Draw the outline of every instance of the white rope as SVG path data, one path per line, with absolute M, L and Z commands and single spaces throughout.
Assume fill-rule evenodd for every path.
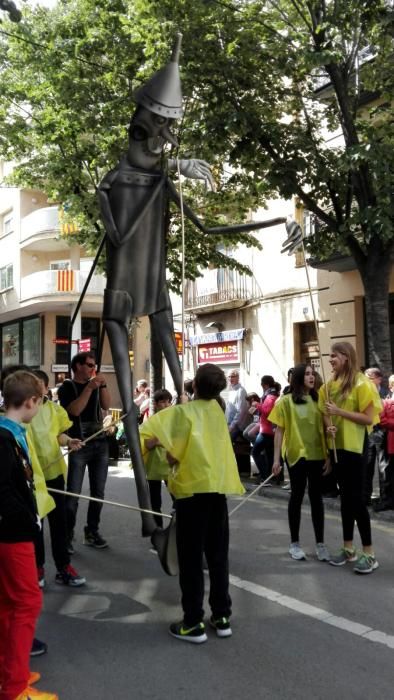
M 181 373 L 182 381 L 182 392 L 184 389 L 185 359 L 185 346 L 186 342 L 185 323 L 185 225 L 183 201 L 183 194 L 179 158 L 177 157 L 176 159 L 179 184 L 180 207 L 181 221 L 181 299 L 181 317 L 182 351 L 181 357 L 182 363 L 182 375 Z
M 72 492 L 60 490 L 55 488 L 47 487 L 48 492 L 55 493 L 66 496 L 70 497 L 74 497 L 80 499 L 97 502 L 103 504 L 114 506 L 140 512 L 161 516 L 161 517 L 171 519 L 172 515 L 138 507 L 125 504 L 121 503 L 84 495 Z

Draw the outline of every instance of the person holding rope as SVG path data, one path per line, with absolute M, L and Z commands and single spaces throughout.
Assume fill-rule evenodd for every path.
M 73 357 L 71 363 L 73 374 L 73 380 L 66 379 L 58 391 L 59 401 L 74 423 L 68 432 L 69 437 L 83 440 L 96 433 L 102 425 L 102 410 L 109 410 L 111 400 L 104 374 L 95 373 L 96 362 L 93 354 L 89 352 L 80 352 Z M 74 493 L 81 493 L 86 466 L 88 470 L 91 496 L 103 499 L 108 472 L 108 443 L 104 432 L 79 450 L 70 454 L 68 465 L 67 490 Z M 107 548 L 108 544 L 99 532 L 100 517 L 102 505 L 96 502 L 90 502 L 87 514 L 87 524 L 84 529 L 84 544 L 99 549 Z M 78 499 L 70 497 L 66 500 L 68 540 L 68 552 L 74 554 L 73 542 L 78 506 Z
M 374 553 L 372 543 L 370 518 L 365 499 L 366 453 L 368 433 L 379 420 L 379 414 L 382 409 L 381 400 L 374 384 L 357 369 L 356 353 L 352 345 L 346 341 L 332 344 L 329 361 L 333 372 L 333 379 L 322 386 L 319 392 L 319 407 L 323 415 L 327 433 L 335 438 L 335 444 L 337 455 L 337 463 L 332 458 L 340 493 L 343 536 L 343 546 L 338 554 L 330 558 L 330 565 L 341 566 L 349 562 L 355 562 L 354 571 L 360 574 L 368 574 L 377 569 L 379 565 Z M 356 521 L 362 542 L 362 552 L 358 555 L 353 543 L 354 525 Z
M 80 439 L 69 437 L 65 432 L 73 425 L 63 408 L 49 400 L 47 396 L 49 381 L 48 375 L 43 370 L 35 370 L 34 373 L 37 377 L 41 386 L 43 401 L 38 412 L 31 421 L 30 429 L 37 456 L 44 474 L 47 487 L 65 491 L 65 478 L 67 471 L 67 466 L 60 447 L 67 447 L 71 450 L 78 450 L 83 446 Z M 53 496 L 56 506 L 48 515 L 53 559 L 57 570 L 55 583 L 77 587 L 86 584 L 86 579 L 78 573 L 70 563 L 70 555 L 67 549 L 66 500 L 66 496 L 54 492 Z M 38 578 L 40 587 L 45 587 L 45 547 L 42 527 L 36 543 L 36 555 L 38 571 Z
M 166 451 L 161 447 L 155 445 L 149 452 L 144 459 L 148 481 L 152 510 L 161 513 L 162 501 L 161 490 L 163 481 L 167 484 L 170 466 L 166 456 Z M 167 389 L 161 389 L 154 392 L 153 401 L 154 414 L 172 406 L 172 394 Z M 150 418 L 140 426 L 140 432 L 141 440 L 144 441 L 144 426 L 148 425 Z M 159 527 L 163 528 L 163 519 L 161 515 L 155 515 L 154 518 Z
M 145 454 L 155 446 L 160 445 L 169 452 L 171 462 L 176 462 L 168 477 L 168 489 L 175 499 L 176 517 L 176 534 L 179 565 L 179 581 L 182 594 L 183 620 L 170 626 L 170 634 L 177 639 L 199 644 L 208 640 L 205 629 L 203 604 L 204 590 L 203 553 L 205 553 L 210 579 L 209 603 L 212 611 L 210 622 L 218 637 L 229 637 L 232 633 L 230 624 L 231 602 L 229 591 L 229 565 L 228 561 L 229 535 L 227 494 L 244 494 L 244 489 L 240 481 L 226 420 L 217 399 L 226 386 L 226 375 L 217 365 L 205 364 L 198 368 L 193 384 L 194 390 L 194 400 L 162 411 L 153 416 L 144 424 L 142 449 Z
M 305 364 L 298 364 L 292 371 L 291 390 L 277 401 L 269 415 L 269 420 L 276 424 L 274 443 L 274 457 L 272 471 L 276 477 L 281 471 L 281 453 L 284 440 L 285 444 L 286 459 L 289 469 L 291 492 L 288 508 L 288 516 L 291 539 L 289 553 L 294 560 L 305 560 L 306 556 L 299 542 L 299 535 L 301 516 L 301 507 L 307 483 L 316 543 L 316 554 L 319 561 L 329 561 L 330 556 L 324 541 L 324 509 L 321 488 L 321 477 L 331 469 L 328 457 L 321 417 L 318 407 L 318 395 L 315 389 L 315 376 L 312 366 Z

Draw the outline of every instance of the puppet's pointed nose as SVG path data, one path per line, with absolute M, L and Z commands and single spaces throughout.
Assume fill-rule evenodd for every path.
M 179 145 L 177 138 L 173 135 L 168 126 L 169 125 L 164 125 L 161 130 L 161 134 L 165 140 L 172 144 L 174 147 L 178 147 Z

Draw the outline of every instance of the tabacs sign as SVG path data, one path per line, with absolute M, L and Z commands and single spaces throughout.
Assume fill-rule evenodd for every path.
M 239 362 L 239 349 L 238 342 L 224 342 L 222 343 L 213 343 L 202 345 L 198 345 L 198 364 L 210 363 L 219 364 L 231 364 Z

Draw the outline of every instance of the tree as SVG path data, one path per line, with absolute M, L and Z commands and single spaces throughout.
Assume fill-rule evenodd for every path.
M 94 190 L 103 173 L 116 162 L 125 143 L 125 131 L 132 109 L 132 88 L 167 60 L 168 50 L 177 29 L 183 31 L 182 74 L 186 111 L 180 130 L 183 157 L 198 155 L 213 164 L 219 188 L 215 195 L 193 186 L 186 192 L 209 225 L 220 216 L 239 222 L 247 211 L 262 205 L 268 196 L 295 197 L 316 216 L 316 233 L 307 243 L 309 252 L 323 258 L 340 249 L 352 253 L 364 285 L 370 362 L 392 372 L 388 316 L 389 277 L 393 258 L 394 127 L 392 117 L 393 12 L 384 0 L 181 0 L 116 0 L 110 5 L 102 0 L 64 0 L 54 11 L 38 10 L 28 13 L 17 29 L 27 43 L 9 36 L 4 39 L 0 88 L 4 96 L 0 114 L 0 153 L 21 163 L 16 174 L 19 183 L 42 187 L 55 201 L 67 202 L 72 216 L 78 215 L 85 242 L 95 247 L 99 225 Z M 226 262 L 216 251 L 217 240 L 188 230 L 188 277 L 193 278 L 210 261 L 217 266 Z M 172 213 L 171 234 L 168 239 L 169 263 L 174 279 L 179 279 L 179 215 Z M 329 149 L 323 132 L 343 131 L 343 144 Z M 373 59 L 364 61 L 362 51 L 370 46 Z M 323 97 L 318 87 L 319 79 L 327 82 Z
M 213 0 L 205 3 L 205 13 L 199 32 L 187 38 L 185 63 L 188 67 L 188 79 L 198 87 L 194 96 L 210 108 L 200 111 L 205 125 L 198 119 L 187 136 L 192 143 L 203 129 L 205 144 L 227 142 L 229 163 L 242 172 L 243 186 L 249 186 L 248 176 L 255 176 L 255 187 L 264 185 L 265 192 L 276 192 L 286 199 L 294 196 L 316 216 L 316 234 L 307 241 L 307 250 L 323 260 L 333 252 L 344 251 L 353 256 L 364 286 L 368 343 L 371 362 L 390 374 L 392 368 L 388 308 L 389 279 L 393 260 L 394 163 L 393 86 L 393 11 L 384 0 L 262 0 L 232 3 Z M 184 26 L 194 23 L 192 3 L 180 2 L 171 10 L 171 2 L 162 1 L 156 12 Z M 344 143 L 333 148 L 327 146 L 326 135 L 342 130 Z M 203 63 L 195 65 L 195 41 L 200 43 Z M 323 98 L 318 82 L 327 84 Z
M 52 10 L 43 8 L 27 9 L 18 30 L 1 31 L 1 57 L 0 88 L 3 99 L 0 108 L 0 156 L 18 163 L 11 177 L 14 184 L 42 189 L 51 201 L 65 204 L 65 218 L 78 223 L 79 231 L 77 238 L 89 251 L 95 250 L 103 233 L 97 205 L 96 189 L 104 174 L 116 164 L 127 143 L 127 127 L 135 107 L 131 94 L 137 85 L 168 60 L 174 33 L 167 32 L 164 36 L 158 18 L 148 11 L 145 3 L 119 0 L 108 4 L 105 0 L 65 0 Z M 187 245 L 186 274 L 192 280 L 210 263 L 219 266 L 227 265 L 250 275 L 250 269 L 217 251 L 217 243 L 224 241 L 230 246 L 240 240 L 247 245 L 258 245 L 257 239 L 250 235 L 209 238 L 187 225 Z M 221 212 L 239 221 L 260 202 L 253 194 L 228 185 L 206 196 L 202 187 L 185 185 L 186 196 L 199 211 L 204 201 L 203 218 L 210 224 Z M 179 213 L 169 216 L 168 259 L 171 286 L 179 290 L 180 280 L 180 238 Z M 210 156 L 200 144 L 193 143 L 194 150 L 187 150 L 196 157 Z

